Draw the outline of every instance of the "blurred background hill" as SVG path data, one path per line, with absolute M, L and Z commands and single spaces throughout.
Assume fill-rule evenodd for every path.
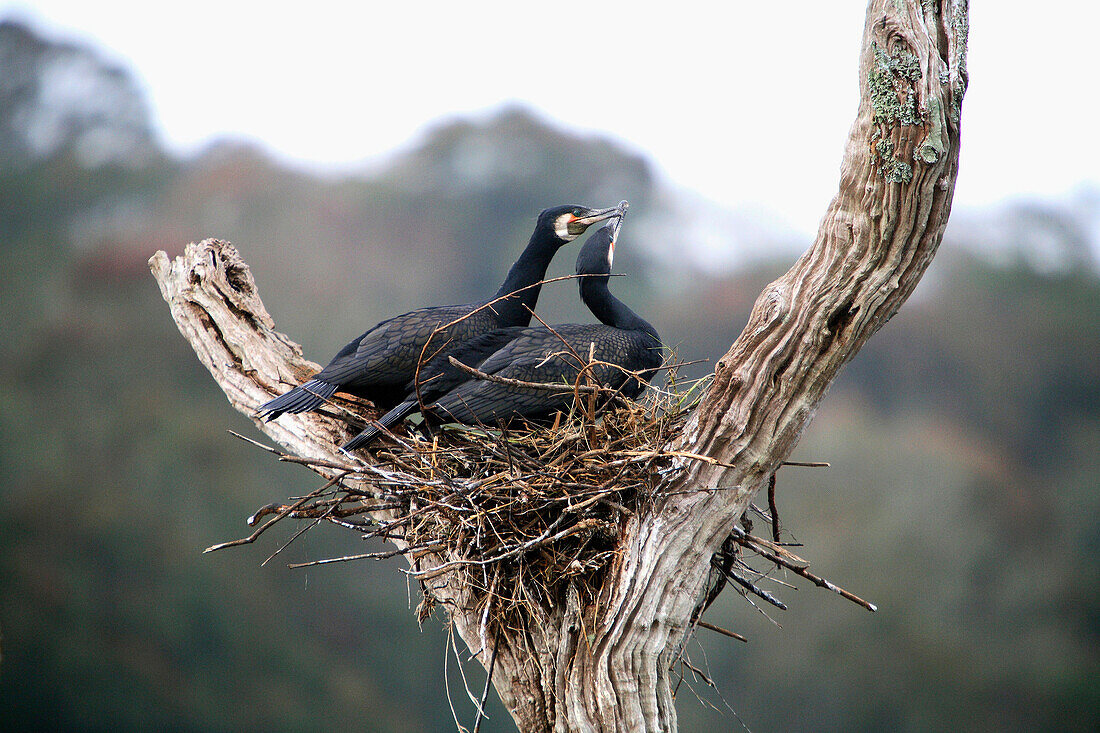
M 257 433 L 226 401 L 175 329 L 145 262 L 157 248 L 179 255 L 185 243 L 214 235 L 234 242 L 248 262 L 277 325 L 320 362 L 371 323 L 420 305 L 472 300 L 496 288 L 542 207 L 567 201 L 607 207 L 626 197 L 632 206 L 616 261 L 615 291 L 654 323 L 683 359 L 717 359 L 738 334 L 756 296 L 809 242 L 761 214 L 725 211 L 665 182 L 644 154 L 608 137 L 566 129 L 519 105 L 483 117 L 444 119 L 381 167 L 327 176 L 285 166 L 256 143 L 225 139 L 185 157 L 166 150 L 134 75 L 85 44 L 46 38 L 24 23 L 0 21 L 0 501 L 0 729 L 301 729 L 440 730 L 454 725 L 442 691 L 446 635 L 435 619 L 418 630 L 398 564 L 345 564 L 289 572 L 285 562 L 363 551 L 353 537 L 320 527 L 262 566 L 281 540 L 204 557 L 202 547 L 243 534 L 245 517 L 259 506 L 313 487 L 310 473 L 273 462 L 224 432 Z M 709 620 L 750 636 L 748 646 L 702 635 L 689 649 L 697 666 L 706 664 L 735 713 L 751 730 L 1094 730 L 1100 721 L 1100 284 L 1100 190 L 1083 187 L 1070 197 L 956 211 L 937 260 L 914 297 L 844 372 L 797 450 L 798 459 L 831 461 L 829 470 L 786 468 L 778 474 L 780 515 L 818 572 L 880 605 L 875 616 L 812 587 L 781 593 L 793 608 L 771 621 L 728 593 Z M 678 707 L 683 730 L 734 729 L 737 717 L 696 702 L 684 687 Z M 570 282 L 544 290 L 539 312 L 554 321 L 586 319 Z M 451 659 L 452 693 L 465 722 L 472 718 Z M 571 273 L 575 250 L 565 249 L 550 275 Z M 488 730 L 512 729 L 497 703 Z

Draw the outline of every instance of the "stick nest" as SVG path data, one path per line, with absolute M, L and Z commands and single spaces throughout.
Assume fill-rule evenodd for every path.
M 249 537 L 210 547 L 207 551 L 253 542 L 269 527 L 287 517 L 314 520 L 282 547 L 321 522 L 335 523 L 368 537 L 394 542 L 398 548 L 289 565 L 295 567 L 406 555 L 425 595 L 417 613 L 421 622 L 433 612 L 439 586 L 452 586 L 448 598 L 458 598 L 495 627 L 520 628 L 526 619 L 565 605 L 566 593 L 575 592 L 582 608 L 591 606 L 600 595 L 608 568 L 614 563 L 627 521 L 654 508 L 658 485 L 682 460 L 714 460 L 668 448 L 684 426 L 701 383 L 684 392 L 651 390 L 647 402 L 635 402 L 589 384 L 582 396 L 578 383 L 574 410 L 556 415 L 551 426 L 521 422 L 489 429 L 449 425 L 429 434 L 406 424 L 396 433 L 387 433 L 363 460 L 348 455 L 347 463 L 311 460 L 264 448 L 285 461 L 305 464 L 332 477 L 323 486 L 289 504 L 270 504 L 249 518 L 249 525 L 260 525 Z M 773 572 L 789 571 L 873 611 L 876 606 L 808 571 L 809 563 L 786 548 L 799 545 L 781 542 L 773 474 L 768 485 L 768 509 L 749 508 L 771 524 L 772 540 L 751 535 L 752 523 L 746 515 L 711 561 L 711 579 L 693 618 L 693 624 L 726 587 L 732 587 L 750 601 L 755 597 L 783 610 L 787 607 L 759 583 L 771 580 L 789 588 Z M 750 557 L 765 561 L 765 571 L 747 563 Z M 363 424 L 344 410 L 345 416 L 357 431 Z M 740 639 L 736 634 L 705 623 L 706 627 Z M 828 466 L 823 463 L 787 463 L 805 466 Z
M 303 563 L 292 567 L 403 554 L 411 560 L 410 574 L 428 591 L 436 583 L 458 583 L 467 601 L 499 622 L 538 605 L 547 610 L 560 604 L 571 585 L 585 605 L 596 598 L 628 519 L 651 508 L 655 488 L 679 456 L 667 447 L 680 432 L 694 401 L 687 395 L 652 391 L 649 400 L 637 403 L 609 393 L 581 395 L 573 412 L 557 414 L 551 426 L 517 422 L 491 429 L 446 425 L 431 435 L 407 426 L 382 438 L 363 459 L 340 463 L 312 461 L 276 452 L 281 459 L 311 465 L 334 475 L 325 485 L 293 503 L 267 505 L 248 520 L 253 525 L 270 516 L 251 536 L 210 549 L 253 541 L 265 529 L 287 516 L 331 522 L 371 537 L 397 542 L 399 549 Z M 418 611 L 421 621 L 432 612 L 435 597 L 427 591 Z
M 687 412 L 655 412 L 652 405 L 629 403 L 590 421 L 582 412 L 568 414 L 550 429 L 526 424 L 498 431 L 446 430 L 429 440 L 418 436 L 376 453 L 382 464 L 412 481 L 396 480 L 388 486 L 386 500 L 400 502 L 399 518 L 379 531 L 390 532 L 399 522 L 403 539 L 413 551 L 415 577 L 426 583 L 454 570 L 468 589 L 505 615 L 531 603 L 550 607 L 561 601 L 568 583 L 590 599 L 597 595 L 604 570 L 614 559 L 624 524 L 631 515 L 647 510 L 663 471 L 668 470 L 674 456 L 662 449 L 680 430 Z M 443 564 L 422 571 L 419 561 L 430 552 Z

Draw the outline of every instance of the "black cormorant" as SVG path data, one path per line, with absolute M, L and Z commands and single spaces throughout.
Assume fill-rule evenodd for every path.
M 470 304 L 423 308 L 383 321 L 345 346 L 313 379 L 262 405 L 256 413 L 270 421 L 285 413 L 300 413 L 316 409 L 338 390 L 366 398 L 383 408 L 389 408 L 406 396 L 425 346 L 435 329 L 446 326 L 433 337 L 428 356 L 495 329 L 529 324 L 548 265 L 559 248 L 584 232 L 590 225 L 616 215 L 621 208 L 594 209 L 573 204 L 546 209 L 540 214 L 528 244 L 511 268 L 504 282 L 493 298 Z
M 577 261 L 581 299 L 602 323 L 556 325 L 549 329 L 543 327 L 503 329 L 467 343 L 464 352 L 454 354 L 458 360 L 475 366 L 484 373 L 530 382 L 574 384 L 581 365 L 576 356 L 601 362 L 590 370 L 596 382 L 633 399 L 640 394 L 661 363 L 662 346 L 657 330 L 609 292 L 608 283 L 616 238 L 623 218 L 618 217 L 596 231 L 582 248 Z M 574 395 L 567 387 L 560 391 L 526 388 L 473 378 L 452 366 L 433 364 L 420 396 L 427 404 L 426 411 L 433 421 L 487 424 L 514 417 L 539 418 L 569 407 Z M 377 421 L 388 428 L 418 409 L 417 395 L 412 395 Z M 379 426 L 371 426 L 343 446 L 347 451 L 365 445 L 380 432 Z M 441 395 L 441 386 L 449 390 Z

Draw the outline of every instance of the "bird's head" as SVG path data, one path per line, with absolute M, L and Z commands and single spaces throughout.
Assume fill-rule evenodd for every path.
M 562 244 L 569 242 L 585 232 L 593 224 L 610 218 L 620 214 L 622 203 L 620 206 L 604 209 L 594 209 L 578 205 L 567 205 L 550 208 L 543 211 L 539 216 L 536 229 L 554 237 Z
M 579 252 L 576 264 L 576 273 L 583 275 L 609 275 L 612 267 L 615 246 L 622 224 L 625 212 L 625 201 L 619 213 L 598 229 L 584 244 Z

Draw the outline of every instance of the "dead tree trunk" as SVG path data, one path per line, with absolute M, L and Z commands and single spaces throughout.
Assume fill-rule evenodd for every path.
M 859 65 L 861 100 L 844 155 L 839 191 L 825 215 L 814 244 L 786 274 L 768 286 L 758 299 L 746 328 L 717 366 L 715 381 L 673 448 L 717 459 L 718 463 L 686 461 L 673 473 L 657 511 L 632 518 L 601 599 L 586 609 L 572 596 L 560 607 L 546 610 L 522 632 L 499 635 L 492 681 L 521 731 L 676 730 L 670 667 L 684 640 L 708 572 L 709 561 L 762 484 L 792 450 L 838 371 L 907 299 L 935 254 L 949 215 L 958 166 L 960 108 L 966 85 L 967 0 L 870 0 Z M 272 394 L 300 383 L 318 367 L 303 359 L 299 348 L 274 330 L 246 266 L 229 245 L 208 239 L 171 264 L 162 251 L 149 262 L 180 328 L 236 408 L 249 415 Z M 256 426 L 294 453 L 314 458 L 337 457 L 335 447 L 348 437 L 343 424 L 312 413 Z M 430 590 L 447 608 L 460 635 L 488 668 L 494 640 L 486 638 L 477 613 L 464 609 L 464 590 L 443 578 Z

